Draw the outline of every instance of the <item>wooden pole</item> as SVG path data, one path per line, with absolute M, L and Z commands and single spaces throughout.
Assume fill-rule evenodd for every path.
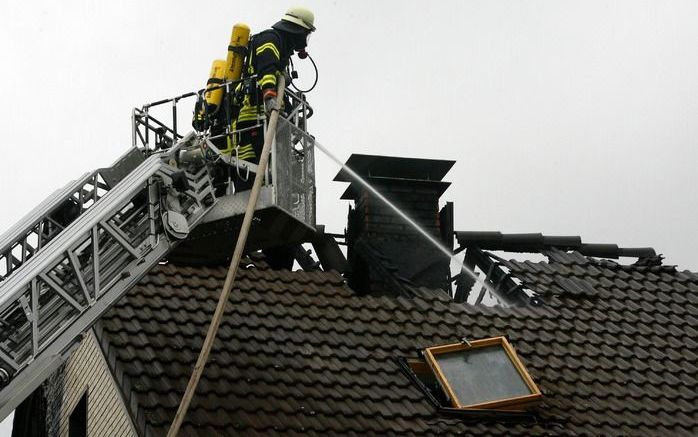
M 193 397 L 211 350 L 221 322 L 229 296 L 231 292 L 242 255 L 244 250 L 255 208 L 257 202 L 268 163 L 271 147 L 276 131 L 280 111 L 273 111 L 270 116 L 260 160 L 248 203 L 233 255 L 219 300 L 200 353 L 186 389 L 167 435 L 169 437 L 174 437 L 178 435 L 181 426 Z M 277 99 L 278 107 L 282 105 L 285 86 L 285 77 L 280 74 L 277 84 L 278 94 Z

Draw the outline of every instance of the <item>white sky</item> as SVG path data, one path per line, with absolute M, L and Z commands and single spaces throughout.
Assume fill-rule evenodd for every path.
M 548 235 L 581 235 L 584 242 L 618 244 L 626 247 L 651 246 L 681 268 L 698 270 L 698 234 L 696 230 L 698 171 L 698 3 L 694 1 L 389 1 L 305 1 L 315 13 L 317 28 L 308 49 L 320 68 L 320 82 L 309 98 L 316 111 L 308 126 L 317 139 L 345 160 L 352 152 L 459 160 L 446 179 L 454 183 L 442 199 L 455 201 L 457 229 L 511 232 L 542 232 Z M 0 3 L 0 99 L 0 200 L 0 232 L 6 229 L 52 191 L 92 169 L 108 165 L 130 146 L 130 108 L 204 86 L 212 59 L 225 57 L 231 25 L 242 20 L 256 32 L 272 25 L 293 1 L 227 1 L 191 2 L 122 0 L 115 2 L 77 1 L 7 1 Z M 339 233 L 345 226 L 347 203 L 337 200 L 346 185 L 330 182 L 338 167 L 322 157 L 317 159 L 318 222 Z M 307 63 L 298 62 L 301 85 L 311 83 L 313 75 Z M 10 432 L 0 424 L 0 436 Z

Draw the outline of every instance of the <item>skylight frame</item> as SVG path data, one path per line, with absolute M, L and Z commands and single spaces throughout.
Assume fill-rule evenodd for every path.
M 505 337 L 501 336 L 479 340 L 431 347 L 424 349 L 424 356 L 427 363 L 431 368 L 446 394 L 455 408 L 468 410 L 473 409 L 497 409 L 522 411 L 535 405 L 542 399 L 542 394 L 516 353 L 514 349 Z M 439 355 L 453 352 L 492 347 L 500 346 L 508 357 L 521 378 L 531 393 L 527 395 L 495 400 L 474 404 L 462 404 L 459 400 L 440 367 L 436 358 Z

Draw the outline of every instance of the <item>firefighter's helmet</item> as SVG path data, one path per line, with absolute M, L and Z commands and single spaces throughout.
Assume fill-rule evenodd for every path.
M 309 9 L 301 7 L 293 7 L 288 10 L 279 22 L 274 24 L 273 28 L 291 33 L 301 34 L 315 31 L 314 20 L 314 14 Z

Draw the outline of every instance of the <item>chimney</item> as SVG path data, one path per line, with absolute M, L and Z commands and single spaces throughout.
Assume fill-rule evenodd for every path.
M 351 183 L 341 198 L 354 201 L 354 206 L 349 208 L 348 225 L 346 230 L 347 252 L 350 270 L 348 276 L 350 286 L 359 293 L 411 295 L 410 286 L 423 286 L 433 289 L 449 290 L 449 260 L 437 248 L 396 213 L 343 169 L 337 175 L 334 180 Z M 443 242 L 447 249 L 452 249 L 452 223 L 439 217 L 447 218 L 451 215 L 439 212 L 439 198 L 451 183 L 441 181 L 456 161 L 377 156 L 353 154 L 345 164 L 418 224 L 438 241 Z M 446 210 L 452 212 L 451 204 Z

